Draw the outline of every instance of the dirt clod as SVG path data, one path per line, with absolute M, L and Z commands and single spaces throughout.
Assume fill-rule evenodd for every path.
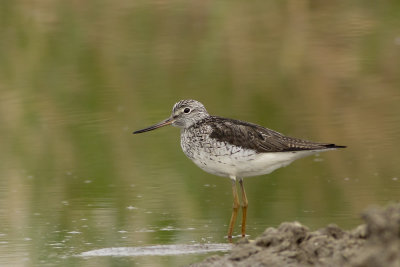
M 370 208 L 361 215 L 365 223 L 349 231 L 344 230 L 333 224 L 313 232 L 298 222 L 284 222 L 277 228 L 268 228 L 258 237 L 253 241 L 243 240 L 237 243 L 229 254 L 224 256 L 213 256 L 201 262 L 190 265 L 195 267 L 208 266 L 323 266 L 372 267 L 379 266 L 400 267 L 400 202 L 384 208 L 376 207 Z

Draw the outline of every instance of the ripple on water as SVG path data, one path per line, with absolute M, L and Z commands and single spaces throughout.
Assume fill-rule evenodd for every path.
M 170 255 L 191 254 L 203 253 L 223 251 L 228 251 L 232 249 L 232 244 L 224 244 L 188 244 L 166 245 L 159 245 L 139 247 L 115 247 L 99 249 L 89 251 L 76 255 L 79 257 L 112 256 L 166 256 Z

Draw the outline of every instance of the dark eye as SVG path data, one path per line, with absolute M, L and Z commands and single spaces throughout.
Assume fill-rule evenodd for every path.
M 189 113 L 191 111 L 190 108 L 185 108 L 184 111 L 184 113 Z

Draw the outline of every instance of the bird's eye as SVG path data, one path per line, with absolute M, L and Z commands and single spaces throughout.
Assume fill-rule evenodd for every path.
M 189 108 L 185 108 L 184 110 L 184 114 L 185 112 L 186 114 L 190 112 L 192 110 Z

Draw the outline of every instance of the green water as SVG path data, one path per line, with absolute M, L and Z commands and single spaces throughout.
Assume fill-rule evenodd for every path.
M 132 131 L 144 128 L 169 116 L 174 103 L 181 99 L 192 98 L 203 102 L 210 113 L 253 122 L 296 137 L 348 146 L 345 150 L 329 152 L 300 160 L 267 176 L 245 179 L 249 202 L 247 231 L 251 239 L 262 233 L 265 228 L 296 220 L 316 229 L 332 222 L 348 230 L 361 222 L 359 214 L 370 205 L 399 201 L 400 175 L 398 144 L 400 137 L 400 5 L 397 0 L 378 3 L 346 2 L 325 3 L 312 1 L 106 1 L 5 1 L 0 6 L 0 265 L 17 266 L 178 266 L 200 260 L 208 254 L 190 255 L 125 257 L 74 257 L 83 252 L 101 248 L 180 244 L 224 243 L 231 211 L 232 199 L 229 180 L 205 173 L 184 156 L 180 148 L 178 129 L 171 127 L 140 135 L 132 135 Z M 235 234 L 239 234 L 240 227 L 236 225 Z

